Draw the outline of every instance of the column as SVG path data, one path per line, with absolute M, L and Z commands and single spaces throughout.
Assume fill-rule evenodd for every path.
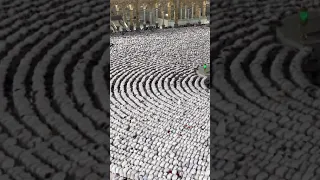
M 187 5 L 185 5 L 185 18 L 183 19 L 188 19 L 188 16 L 187 18 L 188 15 L 187 16 L 188 13 Z
M 119 15 L 119 9 L 118 5 L 115 5 L 116 13 L 116 15 Z
M 206 1 L 203 1 L 203 15 L 202 13 L 203 17 L 206 17 L 206 10 L 207 6 L 206 5 Z
M 190 15 L 190 9 L 188 7 L 187 12 L 187 17 L 186 15 L 187 19 L 187 25 L 190 25 L 190 18 L 189 13 Z
M 181 2 L 180 7 L 180 19 L 183 19 L 183 8 L 182 10 L 183 4 Z
M 158 23 L 158 7 L 156 7 L 156 17 L 155 15 L 156 19 L 155 23 L 156 21 L 156 25 L 157 29 L 159 24 Z
M 150 23 L 149 27 L 152 23 L 153 25 L 153 21 L 152 14 L 153 13 L 152 10 L 154 9 L 150 9 L 149 14 L 149 19 Z
M 169 1 L 168 5 L 167 9 L 168 7 L 168 20 L 171 20 L 171 3 Z
M 193 14 L 194 16 L 194 4 L 192 2 L 191 15 L 191 19 L 195 18 L 194 17 Z
M 179 2 L 175 2 L 175 6 L 174 13 L 175 17 L 174 21 L 175 19 L 174 26 L 174 27 L 178 27 L 179 12 L 179 8 L 178 5 L 179 7 Z
M 198 18 L 199 12 L 199 8 L 197 3 L 195 6 L 195 18 Z
M 201 16 L 202 10 L 201 6 L 199 6 L 199 10 L 198 19 L 199 19 L 198 24 L 201 24 Z
M 165 20 L 164 22 L 165 18 L 165 14 L 163 6 L 162 9 L 162 29 L 166 28 L 165 27 L 165 22 L 164 24 Z
M 122 15 L 122 18 L 125 22 L 126 18 L 126 10 L 123 6 L 121 10 L 123 11 L 121 11 Z
M 127 17 L 125 16 L 127 16 L 125 8 L 122 8 L 122 18 L 123 16 L 122 20 L 123 18 L 123 23 L 124 23 L 128 24 L 127 19 Z M 124 31 L 125 27 L 122 27 L 121 30 Z
M 140 8 L 139 1 L 137 1 L 136 4 L 135 8 L 136 14 L 136 30 L 141 30 L 140 23 Z
M 190 9 L 188 7 L 187 12 L 187 16 L 188 22 L 189 24 L 190 14 Z
M 116 11 L 116 15 L 119 15 L 119 6 L 117 5 L 115 5 Z M 118 32 L 119 30 L 120 32 L 120 26 L 116 26 Z
M 130 8 L 130 30 L 134 30 L 133 25 L 133 10 L 134 9 Z
M 144 17 L 144 25 L 143 25 L 145 30 L 146 26 L 146 7 L 144 5 L 143 10 L 144 15 L 143 13 Z
M 196 5 L 196 11 L 195 15 L 196 13 L 196 17 L 198 20 L 198 24 L 202 23 L 200 22 L 201 10 L 201 9 L 197 3 Z

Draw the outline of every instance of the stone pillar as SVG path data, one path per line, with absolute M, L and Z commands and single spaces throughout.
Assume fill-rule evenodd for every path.
M 143 7 L 143 11 L 144 15 L 143 13 L 144 17 L 144 24 L 143 25 L 145 30 L 146 28 L 146 7 Z
M 134 30 L 133 23 L 133 9 L 130 9 L 130 30 Z
M 128 24 L 127 19 L 127 12 L 124 8 L 122 11 L 123 22 L 127 24 Z M 125 27 L 121 27 L 121 30 L 124 31 Z
M 158 7 L 156 7 L 156 16 L 155 14 L 156 22 L 155 20 L 156 24 L 156 28 L 160 27 L 159 26 L 158 21 Z
M 195 4 L 194 10 L 195 8 L 194 15 L 194 19 L 198 19 L 199 20 L 198 17 L 199 19 L 198 15 L 199 17 L 199 9 L 198 4 Z M 199 23 L 199 21 L 197 22 Z
M 198 7 L 198 12 L 197 17 L 198 15 L 197 19 L 198 17 L 198 23 L 200 26 L 201 22 L 201 6 Z
M 127 12 L 125 8 L 122 8 L 121 11 L 123 19 L 124 20 L 127 18 L 126 15 Z
M 163 8 L 162 10 L 162 29 L 166 28 L 165 27 L 164 21 L 165 19 L 165 13 Z
M 183 19 L 188 19 L 188 18 L 187 15 L 188 17 L 188 12 L 187 5 L 185 5 L 185 18 Z
M 187 15 L 188 25 L 190 22 L 189 23 L 190 18 L 190 9 L 188 7 L 187 11 Z
M 115 5 L 116 13 L 116 15 L 119 15 L 119 6 L 117 5 Z
M 206 1 L 203 1 L 203 11 L 202 16 L 205 17 L 206 17 Z
M 183 9 L 183 4 L 181 2 L 180 7 L 180 19 L 183 19 L 183 10 L 182 7 Z
M 136 17 L 136 30 L 141 30 L 140 23 L 140 8 L 139 1 L 136 2 L 135 10 L 136 14 L 135 13 Z
M 168 20 L 171 20 L 171 3 L 169 2 L 167 7 L 168 9 Z
M 175 7 L 174 12 L 175 18 L 174 21 L 175 19 L 174 26 L 174 27 L 178 27 L 179 12 L 179 2 L 175 2 Z
M 175 23 L 176 15 L 176 11 L 174 7 L 173 18 L 173 19 Z M 175 28 L 175 24 L 174 22 L 174 26 Z
M 197 3 L 195 6 L 195 18 L 198 18 L 199 14 L 199 7 Z
M 191 19 L 195 18 L 194 17 L 194 4 L 192 2 L 191 15 Z
M 149 13 L 149 17 L 150 25 L 153 24 L 153 20 L 152 15 L 153 12 L 151 11 L 154 9 L 150 9 Z

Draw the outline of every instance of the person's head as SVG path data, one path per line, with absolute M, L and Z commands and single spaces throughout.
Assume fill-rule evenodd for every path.
M 307 11 L 308 10 L 307 7 L 302 5 L 300 9 L 302 10 L 300 11 Z

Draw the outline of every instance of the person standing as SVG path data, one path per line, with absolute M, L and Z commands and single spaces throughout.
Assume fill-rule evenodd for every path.
M 304 6 L 302 6 L 299 13 L 300 21 L 300 28 L 301 36 L 302 40 L 306 40 L 307 39 L 306 28 L 306 27 L 308 23 L 309 16 L 308 9 Z
M 204 64 L 203 67 L 204 73 L 208 72 L 207 71 L 207 64 Z

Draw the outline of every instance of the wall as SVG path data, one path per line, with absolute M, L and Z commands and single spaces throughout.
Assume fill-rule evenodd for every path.
M 187 23 L 194 24 L 198 24 L 199 20 L 200 19 L 180 19 L 178 22 L 179 25 L 186 25 Z M 170 26 L 174 27 L 174 20 L 169 20 L 165 19 L 164 21 L 164 25 L 167 27 Z M 200 20 L 201 24 L 209 24 L 209 22 L 206 17 L 205 18 L 201 18 Z M 162 26 L 163 20 L 162 18 L 158 18 L 159 27 L 160 26 Z

